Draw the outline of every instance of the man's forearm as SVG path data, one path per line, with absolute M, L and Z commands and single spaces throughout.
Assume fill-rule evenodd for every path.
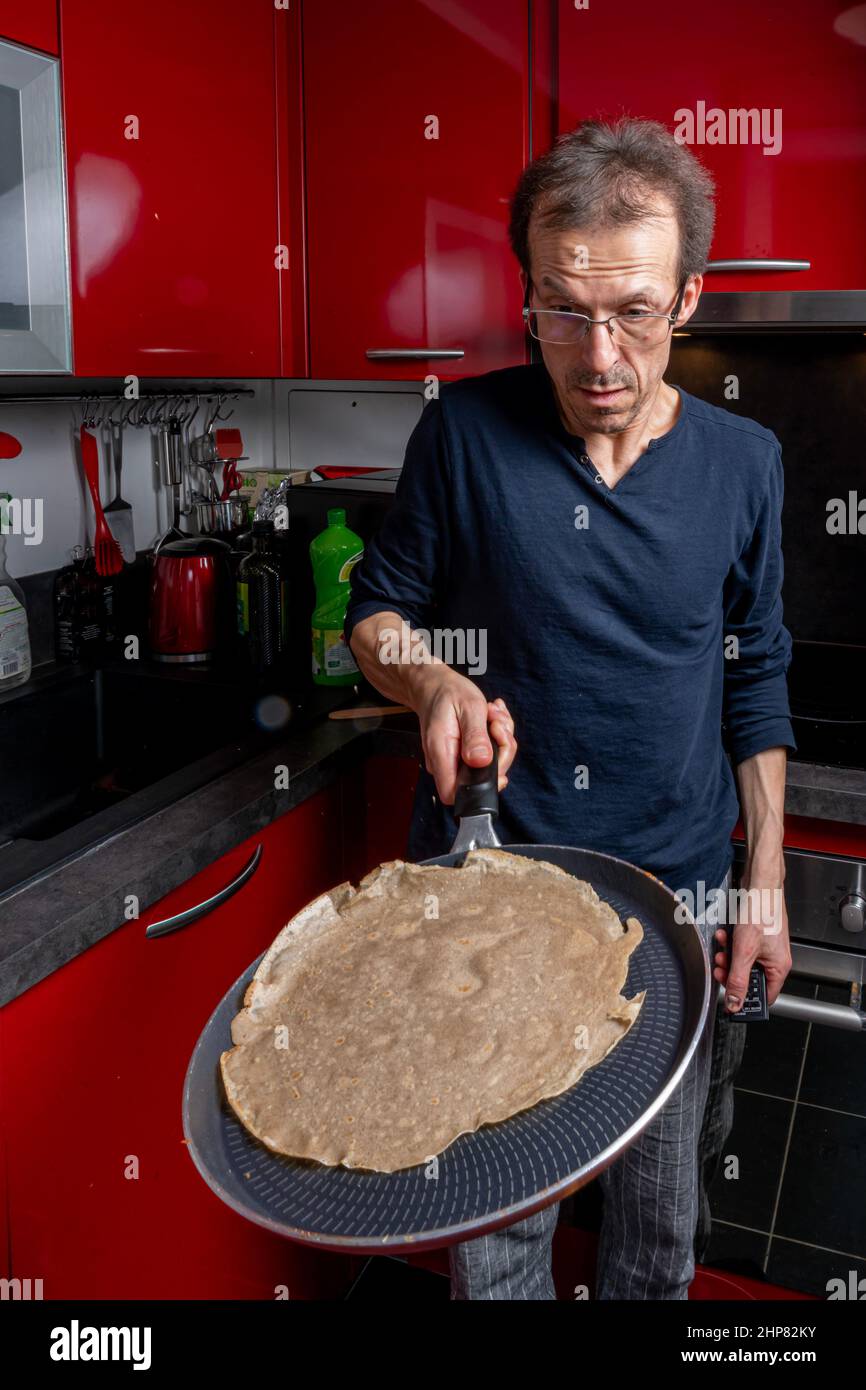
M 408 660 L 409 649 L 418 652 L 418 643 L 410 644 L 411 630 L 405 619 L 396 612 L 387 611 L 374 614 L 358 623 L 353 631 L 350 644 L 355 660 L 366 679 L 385 696 L 417 710 L 431 681 L 439 680 L 449 667 L 427 650 L 424 662 Z
M 739 764 L 736 770 L 746 842 L 746 877 L 751 881 L 759 880 L 768 886 L 782 885 L 784 878 L 783 840 L 784 828 L 784 806 L 787 752 L 784 746 L 764 750 Z

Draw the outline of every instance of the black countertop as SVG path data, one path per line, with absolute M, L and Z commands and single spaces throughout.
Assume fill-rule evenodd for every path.
M 0 899 L 0 1004 L 6 1003 L 123 924 L 125 898 L 134 893 L 142 911 L 240 843 L 339 778 L 357 762 L 375 754 L 421 758 L 421 744 L 415 715 L 394 716 L 378 721 L 328 720 L 327 711 L 346 702 L 347 691 L 322 691 L 321 717 L 270 746 L 266 752 L 228 771 L 72 858 Z M 790 762 L 788 769 L 786 813 L 866 826 L 866 772 Z M 274 764 L 285 764 L 289 773 L 287 790 L 274 789 Z

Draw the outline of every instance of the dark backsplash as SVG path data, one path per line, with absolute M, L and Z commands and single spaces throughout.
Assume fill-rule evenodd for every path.
M 668 381 L 713 404 L 755 420 L 774 431 L 782 445 L 785 480 L 783 527 L 785 624 L 797 640 L 866 645 L 866 535 L 829 535 L 826 528 L 828 499 L 848 497 L 849 490 L 866 497 L 866 336 L 858 334 L 751 334 L 674 339 Z M 739 400 L 725 399 L 725 380 L 734 375 L 739 381 Z

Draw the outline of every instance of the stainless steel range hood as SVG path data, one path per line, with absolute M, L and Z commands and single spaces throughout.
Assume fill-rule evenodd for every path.
M 797 292 L 763 291 L 715 292 L 705 290 L 702 294 L 696 312 L 683 330 L 683 334 L 734 331 L 810 331 L 825 330 L 866 332 L 866 291 L 803 291 Z
M 713 274 L 753 272 L 784 272 L 810 270 L 810 262 L 775 259 L 710 260 L 705 274 L 704 289 L 696 311 L 683 333 L 699 333 L 736 331 L 866 331 L 866 290 L 816 291 L 757 291 L 718 292 L 711 288 Z

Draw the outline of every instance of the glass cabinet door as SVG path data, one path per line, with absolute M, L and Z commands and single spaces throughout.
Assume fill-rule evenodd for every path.
M 31 373 L 71 372 L 68 253 L 61 136 L 58 61 L 0 40 L 0 372 Z

